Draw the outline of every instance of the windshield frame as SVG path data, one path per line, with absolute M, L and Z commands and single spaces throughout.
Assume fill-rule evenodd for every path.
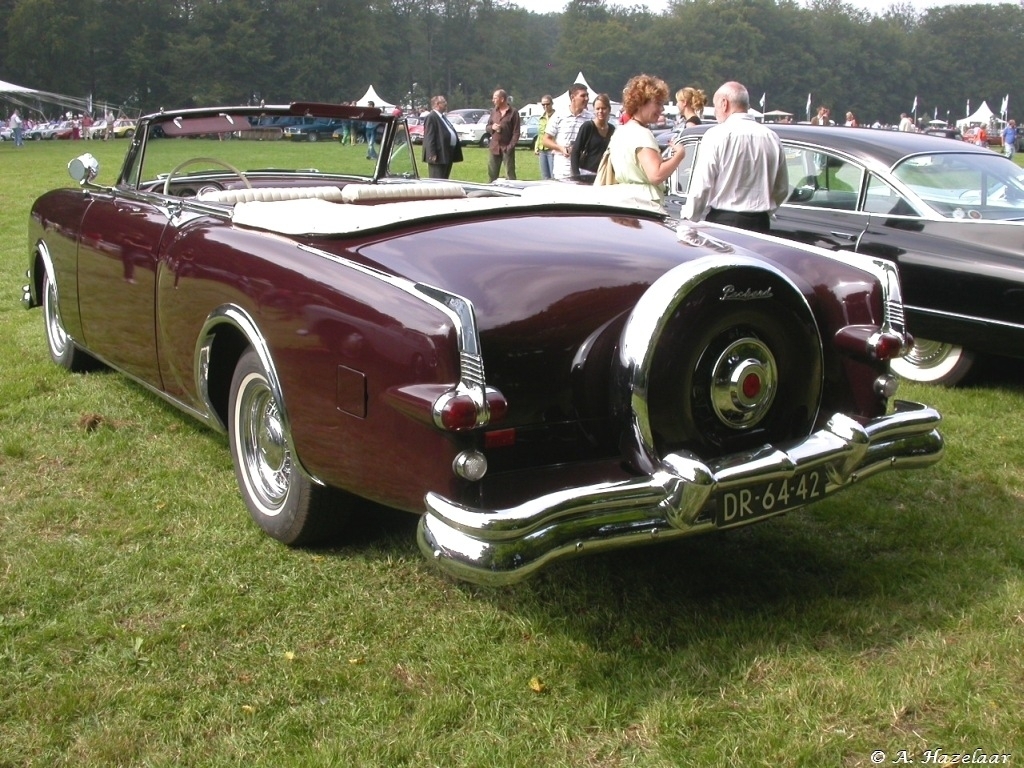
M 419 179 L 417 164 L 405 119 L 373 107 L 297 102 L 291 104 L 270 106 L 240 106 L 164 111 L 141 117 L 115 185 L 133 191 L 160 191 L 163 182 L 176 165 L 164 157 L 174 141 L 194 142 L 187 149 L 175 144 L 176 155 L 193 154 L 197 161 L 218 159 L 220 153 L 238 157 L 240 139 L 255 139 L 266 158 L 259 166 L 240 169 L 248 179 L 271 175 L 377 183 L 391 179 Z M 283 127 L 267 131 L 267 123 L 286 123 L 290 120 L 309 123 L 320 118 L 376 126 L 373 158 L 365 144 L 359 150 L 359 161 L 340 162 L 337 137 L 325 136 L 324 141 L 291 142 Z M 183 178 L 206 176 L 237 179 L 239 175 L 227 170 L 231 165 L 226 161 L 209 163 L 206 170 L 181 171 Z M 274 163 L 274 155 L 281 155 L 290 160 L 303 150 L 316 155 L 317 161 Z M 245 141 L 246 157 L 253 155 L 253 144 Z

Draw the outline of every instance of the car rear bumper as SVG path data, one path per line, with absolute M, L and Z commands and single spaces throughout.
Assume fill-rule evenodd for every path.
M 783 482 L 817 468 L 826 479 L 820 498 L 876 473 L 889 469 L 926 467 L 940 460 L 944 442 L 937 428 L 941 418 L 936 410 L 918 403 L 897 401 L 894 412 L 863 425 L 840 413 L 833 416 L 824 428 L 799 441 L 782 446 L 767 446 L 754 452 L 728 456 L 707 463 L 685 454 L 668 454 L 654 473 L 625 481 L 580 486 L 540 496 L 516 507 L 497 510 L 469 508 L 432 493 L 425 498 L 427 510 L 418 526 L 418 542 L 423 553 L 457 578 L 486 585 L 507 585 L 527 577 L 551 562 L 579 555 L 674 538 L 755 521 L 798 508 L 803 503 L 722 524 L 716 511 L 723 493 L 739 493 L 771 481 Z

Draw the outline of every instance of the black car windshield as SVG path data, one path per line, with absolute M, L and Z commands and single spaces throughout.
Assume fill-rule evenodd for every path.
M 940 215 L 954 219 L 1024 220 L 1024 169 L 999 154 L 992 153 L 950 153 L 915 155 L 904 160 L 893 169 L 894 176 L 912 189 L 921 199 Z

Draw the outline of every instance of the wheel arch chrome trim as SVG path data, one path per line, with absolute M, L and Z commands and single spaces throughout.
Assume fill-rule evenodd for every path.
M 27 283 L 23 287 L 22 304 L 27 310 L 42 305 L 42 277 L 37 268 L 37 262 L 41 261 L 44 272 L 49 275 L 56 291 L 60 292 L 55 279 L 55 271 L 49 249 L 44 239 L 39 239 L 33 247 L 33 252 L 29 266 L 26 272 Z
M 279 375 L 268 345 L 256 322 L 245 309 L 233 304 L 224 304 L 209 314 L 197 339 L 194 358 L 194 375 L 197 394 L 203 404 L 208 425 L 225 434 L 229 425 L 221 418 L 210 389 L 210 369 L 217 329 L 227 325 L 242 335 L 248 346 L 255 351 L 266 374 L 269 387 L 277 403 L 287 439 L 288 447 L 296 466 L 312 481 L 320 485 L 325 484 L 305 467 L 293 443 L 291 422 Z
M 211 312 L 204 323 L 197 340 L 194 358 L 194 377 L 197 393 L 210 417 L 210 424 L 222 432 L 227 432 L 227 424 L 220 416 L 210 389 L 210 368 L 217 329 L 227 324 L 245 338 L 248 345 L 255 350 L 266 372 L 271 389 L 281 408 L 286 426 L 290 426 L 279 377 L 268 346 L 254 319 L 241 307 L 231 304 L 224 304 Z

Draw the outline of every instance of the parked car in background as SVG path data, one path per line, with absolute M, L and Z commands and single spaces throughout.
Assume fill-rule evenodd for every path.
M 490 144 L 489 113 L 482 115 L 474 124 L 460 123 L 455 126 L 460 138 L 460 143 L 485 148 Z M 516 146 L 533 146 L 539 128 L 539 116 L 521 119 L 520 128 L 520 136 Z
M 61 123 L 53 132 L 50 138 L 57 140 L 69 140 L 74 138 L 77 129 L 79 138 L 81 138 L 81 127 L 78 121 L 69 120 Z
M 13 129 L 6 125 L 3 125 L 0 129 L 0 141 L 13 140 Z
M 106 120 L 100 120 L 85 128 L 83 128 L 83 138 L 95 140 L 104 138 L 107 126 Z
M 521 120 L 520 136 L 518 146 L 523 147 L 533 147 L 539 131 L 539 116 L 535 115 Z
M 327 118 L 308 118 L 299 124 L 287 126 L 283 130 L 283 138 L 292 141 L 306 141 L 315 142 L 321 140 L 331 140 L 335 131 L 342 128 L 341 121 Z
M 958 128 L 954 126 L 949 126 L 945 124 L 929 123 L 927 127 L 924 129 L 923 133 L 930 135 L 959 140 L 963 140 L 963 136 Z
M 936 410 L 894 398 L 898 383 L 886 364 L 907 345 L 898 273 L 889 261 L 862 259 L 710 225 L 677 230 L 661 211 L 630 198 L 628 186 L 597 188 L 541 183 L 523 189 L 418 178 L 416 154 L 402 121 L 373 108 L 297 103 L 275 106 L 166 110 L 141 119 L 115 184 L 99 187 L 96 158 L 83 154 L 67 166 L 81 189 L 55 189 L 36 200 L 28 217 L 28 268 L 22 303 L 40 309 L 51 360 L 72 372 L 105 363 L 226 436 L 240 491 L 253 520 L 269 535 L 288 544 L 309 544 L 333 532 L 343 517 L 367 509 L 356 496 L 419 514 L 418 545 L 430 560 L 461 578 L 492 584 L 514 582 L 561 558 L 745 525 L 809 505 L 884 470 L 930 466 L 943 454 Z M 204 137 L 259 129 L 246 119 L 258 113 L 376 121 L 384 131 L 379 159 L 292 142 L 222 142 Z
M 489 146 L 490 135 L 488 121 L 490 116 L 485 114 L 479 118 L 474 122 L 469 122 L 457 114 L 455 117 L 460 121 L 453 123 L 461 144 L 483 147 Z
M 63 120 L 61 121 L 52 121 L 38 124 L 30 128 L 23 130 L 23 139 L 36 141 L 41 140 L 51 140 L 55 138 L 58 133 L 67 133 L 66 137 L 70 137 L 70 121 Z
M 907 325 L 916 342 L 903 359 L 893 361 L 893 369 L 907 379 L 951 385 L 960 381 L 972 367 L 975 352 L 1024 358 L 1024 169 L 986 148 L 922 134 L 836 127 L 825 131 L 813 126 L 773 125 L 786 150 L 791 193 L 772 219 L 773 234 L 840 252 L 862 255 L 867 260 L 883 259 L 898 266 L 903 283 Z M 707 125 L 686 130 L 683 135 L 686 158 L 669 182 L 669 202 L 677 211 L 687 196 L 692 164 L 700 151 L 700 142 Z
M 458 108 L 450 111 L 446 113 L 449 118 L 456 117 L 461 118 L 464 122 L 472 124 L 479 122 L 481 118 L 485 118 L 489 116 L 491 110 L 478 108 Z
M 113 130 L 113 134 L 115 138 L 132 138 L 135 134 L 136 121 L 125 118 L 115 119 Z
M 410 139 L 413 144 L 422 144 L 425 125 L 425 122 L 423 118 L 407 118 L 408 131 Z

